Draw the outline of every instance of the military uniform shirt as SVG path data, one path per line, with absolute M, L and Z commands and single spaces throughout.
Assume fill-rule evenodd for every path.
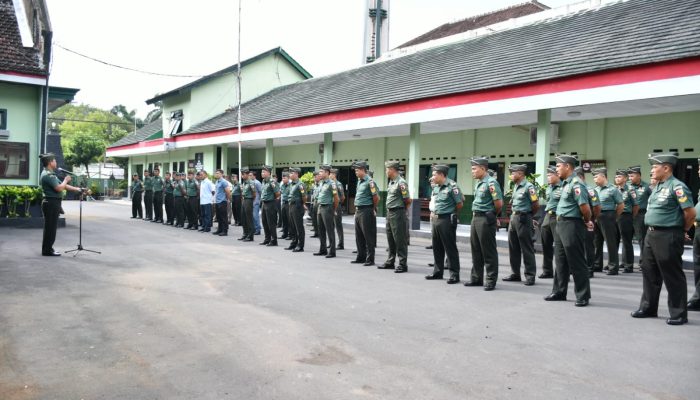
M 289 200 L 289 196 L 290 188 L 291 184 L 289 182 L 285 183 L 280 183 L 281 199 L 282 203 L 287 203 Z
M 242 194 L 241 189 L 241 184 L 239 183 L 231 183 L 232 189 L 232 196 L 236 196 L 236 195 L 240 196 Z
M 648 204 L 648 200 L 651 193 L 651 189 L 647 183 L 641 180 L 639 185 L 631 184 L 631 188 L 636 192 L 636 199 L 639 206 L 640 210 L 646 210 Z
M 181 191 L 185 189 L 185 185 L 183 181 L 179 180 L 174 183 L 173 193 L 174 197 L 182 197 L 183 195 Z
M 275 200 L 275 194 L 280 192 L 280 188 L 278 183 L 274 180 L 270 178 L 263 180 L 262 187 L 261 201 L 270 201 Z
M 405 208 L 405 199 L 410 199 L 406 181 L 402 177 L 398 176 L 395 180 L 390 181 L 387 189 L 386 206 L 388 209 L 401 208 Z
M 343 185 L 340 181 L 336 180 L 334 182 L 336 186 L 336 189 L 338 193 L 339 198 L 339 202 L 343 202 L 345 198 L 345 194 L 344 190 Z
M 546 212 L 552 211 L 552 212 L 556 213 L 557 205 L 561 196 L 561 182 L 553 185 L 548 185 L 546 191 L 546 195 L 547 201 L 545 209 Z
M 162 177 L 158 176 L 152 178 L 152 185 L 153 191 L 162 191 L 164 186 L 164 181 Z
M 460 189 L 454 181 L 447 179 L 443 185 L 434 187 L 433 190 L 433 196 L 435 196 L 435 209 L 434 213 L 439 215 L 444 214 L 453 214 L 456 208 L 456 205 L 463 202 L 463 197 Z
M 292 181 L 290 185 L 289 194 L 289 200 L 290 204 L 299 204 L 304 202 L 304 198 L 306 194 L 306 191 L 304 187 L 304 183 L 300 181 L 295 181 L 297 182 Z
M 327 205 L 333 205 L 334 196 L 337 195 L 336 183 L 329 179 L 325 180 L 320 182 L 318 190 L 317 199 L 318 204 Z
M 173 189 L 173 182 L 172 180 L 168 180 L 166 179 L 164 183 L 165 185 L 165 193 L 168 194 L 173 194 L 174 190 Z
M 143 189 L 143 184 L 141 181 L 137 181 L 132 184 L 132 192 L 141 192 L 145 189 Z
M 580 205 L 589 204 L 589 198 L 587 189 L 577 177 L 570 176 L 562 182 L 562 193 L 557 208 L 557 215 L 560 216 L 570 218 L 583 218 L 580 209 Z
M 598 197 L 596 190 L 592 187 L 582 182 L 582 185 L 586 186 L 587 191 L 589 196 L 589 204 L 592 210 L 593 207 L 600 206 L 601 204 L 600 200 Z
M 633 206 L 637 204 L 636 197 L 636 193 L 627 183 L 622 187 L 618 187 L 618 189 L 622 195 L 622 199 L 624 206 L 623 213 L 632 213 Z
M 41 174 L 40 183 L 41 183 L 41 187 L 46 198 L 62 198 L 62 192 L 56 192 L 54 188 L 61 183 L 57 177 L 54 172 L 47 169 L 44 169 Z
M 187 181 L 186 188 L 188 198 L 189 197 L 196 197 L 198 194 L 198 190 L 197 183 L 196 179 L 192 179 Z
M 318 200 L 318 196 L 319 190 L 320 187 L 318 182 L 314 183 L 311 189 L 311 194 L 310 192 L 311 198 L 311 202 L 315 204 L 316 204 Z
M 615 211 L 618 204 L 622 203 L 622 193 L 613 185 L 608 184 L 604 186 L 597 186 L 595 190 L 598 195 L 598 199 L 601 205 L 601 211 Z
M 247 199 L 251 199 L 255 198 L 255 187 L 253 181 L 253 179 L 249 179 L 245 181 L 244 181 L 241 186 L 242 196 Z
M 150 177 L 146 177 L 143 179 L 144 189 L 147 191 L 152 191 L 153 189 L 153 178 L 149 176 Z
M 354 202 L 354 206 L 364 206 L 373 205 L 373 198 L 378 195 L 378 190 L 376 185 L 374 181 L 367 175 L 362 179 L 358 179 L 356 192 L 356 196 Z
M 698 202 L 695 207 L 696 213 L 696 222 L 700 221 L 700 190 L 698 193 Z M 696 228 L 696 234 L 699 234 L 697 230 Z
M 474 191 L 474 199 L 472 205 L 472 212 L 488 212 L 495 211 L 495 206 L 494 202 L 498 200 L 503 200 L 503 194 L 500 186 L 497 180 L 491 176 L 487 176 L 482 179 L 477 181 Z
M 693 206 L 691 199 L 690 191 L 684 183 L 672 176 L 664 182 L 659 182 L 653 190 L 649 198 L 648 203 L 647 212 L 645 216 L 645 225 L 656 227 L 684 227 L 684 215 L 682 210 Z
M 524 178 L 520 183 L 515 185 L 511 201 L 512 203 L 512 210 L 520 212 L 532 212 L 532 203 L 538 201 L 537 191 L 533 185 Z

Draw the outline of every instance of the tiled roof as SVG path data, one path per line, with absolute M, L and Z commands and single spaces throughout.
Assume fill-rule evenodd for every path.
M 46 75 L 46 71 L 40 52 L 35 48 L 27 48 L 23 47 L 18 24 L 16 17 L 12 0 L 0 0 L 0 71 L 17 72 L 38 75 Z
M 497 23 L 547 10 L 549 7 L 536 1 L 531 1 L 481 15 L 470 17 L 457 22 L 447 23 L 440 26 L 401 45 L 397 48 L 404 48 L 437 39 L 449 36 L 480 28 Z
M 114 143 L 108 147 L 114 147 L 132 144 L 140 142 L 145 140 L 162 130 L 162 119 L 160 118 L 133 132 Z

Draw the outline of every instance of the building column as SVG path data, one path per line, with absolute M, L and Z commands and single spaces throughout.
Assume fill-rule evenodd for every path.
M 324 133 L 324 147 L 323 152 L 322 163 L 330 165 L 332 164 L 333 156 L 333 133 Z
M 265 164 L 270 166 L 274 168 L 274 143 L 273 139 L 266 139 L 265 154 Z
M 410 124 L 410 142 L 409 147 L 408 162 L 406 166 L 406 176 L 408 179 L 408 184 L 409 192 L 412 198 L 411 210 L 409 213 L 409 226 L 411 230 L 420 230 L 421 201 L 419 193 L 419 175 L 421 155 L 420 150 L 420 131 L 421 127 L 420 123 Z
M 221 148 L 221 169 L 224 171 L 224 175 L 229 175 L 230 173 L 228 166 L 228 162 L 227 158 L 228 154 L 228 148 L 226 143 L 216 146 Z M 214 157 L 216 157 L 216 151 L 219 151 L 215 149 L 215 152 Z M 216 160 L 213 162 L 216 163 Z
M 549 164 L 550 144 L 551 118 L 551 109 L 547 109 L 545 110 L 538 110 L 537 140 L 535 157 L 536 163 L 536 173 L 540 175 L 538 181 L 540 185 L 544 185 L 546 182 L 546 176 L 547 168 Z

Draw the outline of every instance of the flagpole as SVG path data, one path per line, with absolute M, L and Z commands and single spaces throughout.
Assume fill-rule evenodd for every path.
M 242 97 L 241 82 L 241 18 L 242 0 L 239 0 L 238 3 L 239 8 L 238 23 L 238 57 L 237 80 L 237 94 L 238 98 L 237 113 L 237 127 L 238 149 L 238 173 L 239 181 L 241 178 L 242 159 L 241 136 L 242 131 L 241 126 L 241 101 Z

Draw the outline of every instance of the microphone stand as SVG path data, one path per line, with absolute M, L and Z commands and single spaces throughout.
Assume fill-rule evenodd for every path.
M 82 245 L 82 205 L 85 193 L 84 187 L 80 189 L 82 189 L 80 195 L 79 204 L 79 242 L 76 249 L 65 251 L 65 253 L 74 253 L 73 257 L 77 256 L 81 251 L 85 251 L 98 254 L 101 254 L 101 252 L 84 248 Z

